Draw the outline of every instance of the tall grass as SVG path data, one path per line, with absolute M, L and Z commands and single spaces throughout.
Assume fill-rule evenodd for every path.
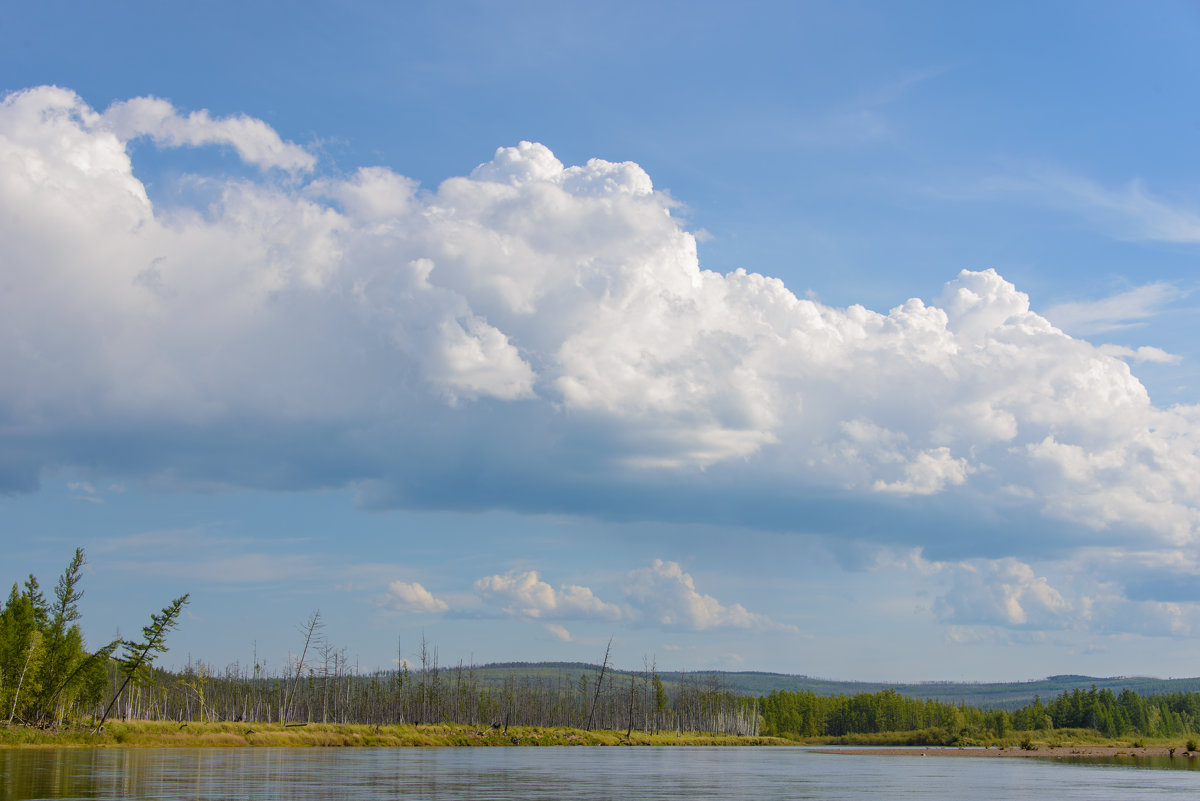
M 362 724 L 309 724 L 301 726 L 215 722 L 182 724 L 160 721 L 107 722 L 102 732 L 94 733 L 86 727 L 48 731 L 25 727 L 0 728 L 0 747 L 403 747 L 470 746 L 506 746 L 733 745 L 791 744 L 779 738 L 674 732 L 655 734 L 635 732 L 629 738 L 624 731 L 597 730 L 589 732 L 578 729 L 555 727 L 510 727 L 506 730 L 458 724 L 392 725 L 373 726 Z

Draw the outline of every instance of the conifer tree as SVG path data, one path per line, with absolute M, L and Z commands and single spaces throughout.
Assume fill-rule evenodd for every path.
M 157 615 L 152 613 L 150 625 L 143 627 L 143 640 L 139 642 L 131 641 L 123 641 L 124 655 L 120 661 L 124 681 L 114 695 L 96 727 L 98 731 L 102 726 L 123 692 L 140 669 L 151 666 L 156 655 L 166 652 L 165 637 L 178 623 L 178 619 L 183 607 L 188 602 L 189 593 L 175 599 Z
M 8 601 L 0 614 L 0 705 L 10 724 L 16 715 L 23 692 L 28 686 L 26 679 L 36 667 L 35 656 L 40 638 L 33 607 L 28 594 L 21 593 L 14 582 Z
M 86 560 L 82 548 L 76 548 L 73 558 L 56 584 L 54 606 L 43 613 L 45 622 L 42 626 L 42 651 L 33 693 L 32 718 L 44 726 L 56 717 L 58 702 L 62 694 L 69 686 L 69 679 L 85 656 L 81 634 L 75 621 L 79 619 L 78 602 L 84 594 L 78 586 Z M 35 578 L 31 575 L 28 592 L 36 614 L 39 608 L 44 608 Z

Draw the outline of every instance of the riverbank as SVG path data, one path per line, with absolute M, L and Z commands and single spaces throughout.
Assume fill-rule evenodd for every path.
M 586 731 L 578 729 L 547 727 L 518 727 L 496 728 L 449 724 L 407 725 L 306 724 L 298 725 L 217 722 L 211 723 L 182 723 L 154 721 L 109 722 L 102 732 L 94 733 L 87 727 L 44 730 L 27 727 L 0 727 L 0 748 L 77 747 L 463 747 L 482 746 L 736 746 L 795 745 L 781 738 L 670 732 L 650 733 L 635 731 L 628 738 L 625 731 Z
M 1191 760 L 1200 759 L 1200 755 L 1177 746 L 1155 745 L 1141 747 L 1110 745 L 1062 745 L 1051 747 L 1039 747 L 1035 749 L 970 747 L 966 748 L 942 747 L 866 747 L 810 748 L 813 752 L 822 754 L 927 757 L 1012 758 L 1066 758 L 1075 757 L 1098 758 L 1135 757 L 1172 757 Z

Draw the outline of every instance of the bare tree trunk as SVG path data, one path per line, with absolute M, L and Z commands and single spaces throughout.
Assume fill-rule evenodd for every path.
M 295 695 L 303 668 L 307 652 L 314 637 L 320 626 L 320 613 L 317 609 L 306 622 L 302 629 L 305 633 L 305 643 L 297 665 L 290 692 L 286 692 L 281 713 L 281 723 L 286 723 L 291 716 L 291 706 L 295 700 Z
M 31 636 L 27 656 L 18 682 L 14 693 L 13 702 L 8 721 L 10 726 L 14 718 L 17 705 L 24 678 L 34 652 L 37 638 L 36 631 Z
M 633 724 L 634 693 L 635 691 L 635 674 L 631 669 L 630 674 L 629 705 L 628 714 L 628 726 L 626 740 L 631 739 Z
M 607 646 L 599 677 L 597 681 L 588 718 L 588 722 L 584 730 L 591 731 L 597 701 L 598 701 L 608 663 L 611 647 L 612 638 L 610 636 Z

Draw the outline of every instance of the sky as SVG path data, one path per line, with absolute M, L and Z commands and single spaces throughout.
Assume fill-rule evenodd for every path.
M 861 681 L 1022 680 L 1057 674 L 1193 676 L 1200 672 L 1200 333 L 1196 270 L 1200 247 L 1200 4 L 1161 3 L 747 2 L 80 3 L 0 3 L 0 580 L 54 583 L 77 546 L 87 552 L 81 620 L 89 645 L 136 634 L 154 612 L 185 591 L 191 599 L 163 664 L 285 668 L 303 646 L 302 623 L 319 610 L 326 641 L 364 671 L 418 659 L 422 637 L 444 665 L 506 661 L 601 661 L 607 641 L 620 668 L 761 670 Z

